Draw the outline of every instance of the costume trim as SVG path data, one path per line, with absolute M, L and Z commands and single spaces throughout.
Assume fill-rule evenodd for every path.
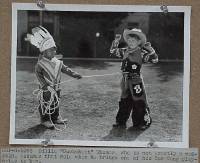
M 63 62 L 57 59 L 55 59 L 52 61 L 50 61 L 44 58 L 43 58 L 37 63 L 46 71 L 49 76 L 51 80 L 51 81 L 46 78 L 45 79 L 48 83 L 52 83 L 53 85 L 59 82 L 61 77 L 61 70 Z

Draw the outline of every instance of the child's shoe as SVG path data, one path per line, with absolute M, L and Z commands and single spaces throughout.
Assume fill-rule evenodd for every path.
M 137 127 L 139 128 L 137 129 L 144 130 L 145 130 L 151 126 L 149 125 L 142 125 Z
M 67 119 L 63 119 L 60 117 L 59 117 L 54 121 L 52 121 L 56 124 L 62 124 L 67 123 Z
M 40 123 L 45 126 L 45 127 L 49 129 L 53 129 L 54 127 L 54 126 L 50 121 L 47 121 Z

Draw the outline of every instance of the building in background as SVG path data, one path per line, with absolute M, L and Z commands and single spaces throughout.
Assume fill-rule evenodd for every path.
M 109 57 L 109 51 L 111 43 L 116 33 L 122 33 L 125 28 L 141 28 L 147 36 L 149 40 L 157 51 L 161 59 L 183 59 L 184 39 L 184 17 L 183 13 L 170 13 L 166 14 L 160 13 L 142 13 L 106 12 L 79 12 L 61 11 L 57 12 L 53 11 L 18 11 L 18 29 L 17 48 L 18 56 L 37 56 L 39 52 L 36 48 L 24 41 L 24 38 L 27 32 L 30 32 L 33 27 L 40 25 L 44 26 L 53 36 L 56 42 L 58 48 L 58 52 L 63 54 L 64 57 L 99 58 L 105 58 Z M 122 38 L 121 45 L 123 46 L 124 43 Z

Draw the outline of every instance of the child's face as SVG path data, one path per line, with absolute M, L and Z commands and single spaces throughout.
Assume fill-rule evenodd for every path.
M 50 60 L 56 55 L 56 49 L 57 48 L 53 47 L 51 48 L 50 48 L 44 51 L 43 53 L 44 57 Z
M 127 43 L 130 48 L 133 49 L 137 48 L 141 43 L 141 40 L 136 37 L 127 36 Z

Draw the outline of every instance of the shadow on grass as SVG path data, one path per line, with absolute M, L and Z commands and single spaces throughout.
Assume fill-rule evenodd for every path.
M 183 62 L 158 62 L 160 63 L 150 65 L 150 67 L 156 70 L 157 71 L 157 75 L 159 78 L 160 82 L 167 82 L 173 79 L 173 78 L 183 74 Z
M 145 131 L 141 130 L 131 127 L 127 128 L 129 129 L 119 128 L 113 128 L 109 131 L 111 132 L 100 140 L 104 141 L 134 141 L 138 136 L 144 132 Z
M 18 139 L 31 139 L 38 138 L 43 135 L 43 134 L 47 129 L 44 125 L 40 124 L 38 125 L 37 125 L 28 129 L 24 131 L 18 132 L 15 137 Z

